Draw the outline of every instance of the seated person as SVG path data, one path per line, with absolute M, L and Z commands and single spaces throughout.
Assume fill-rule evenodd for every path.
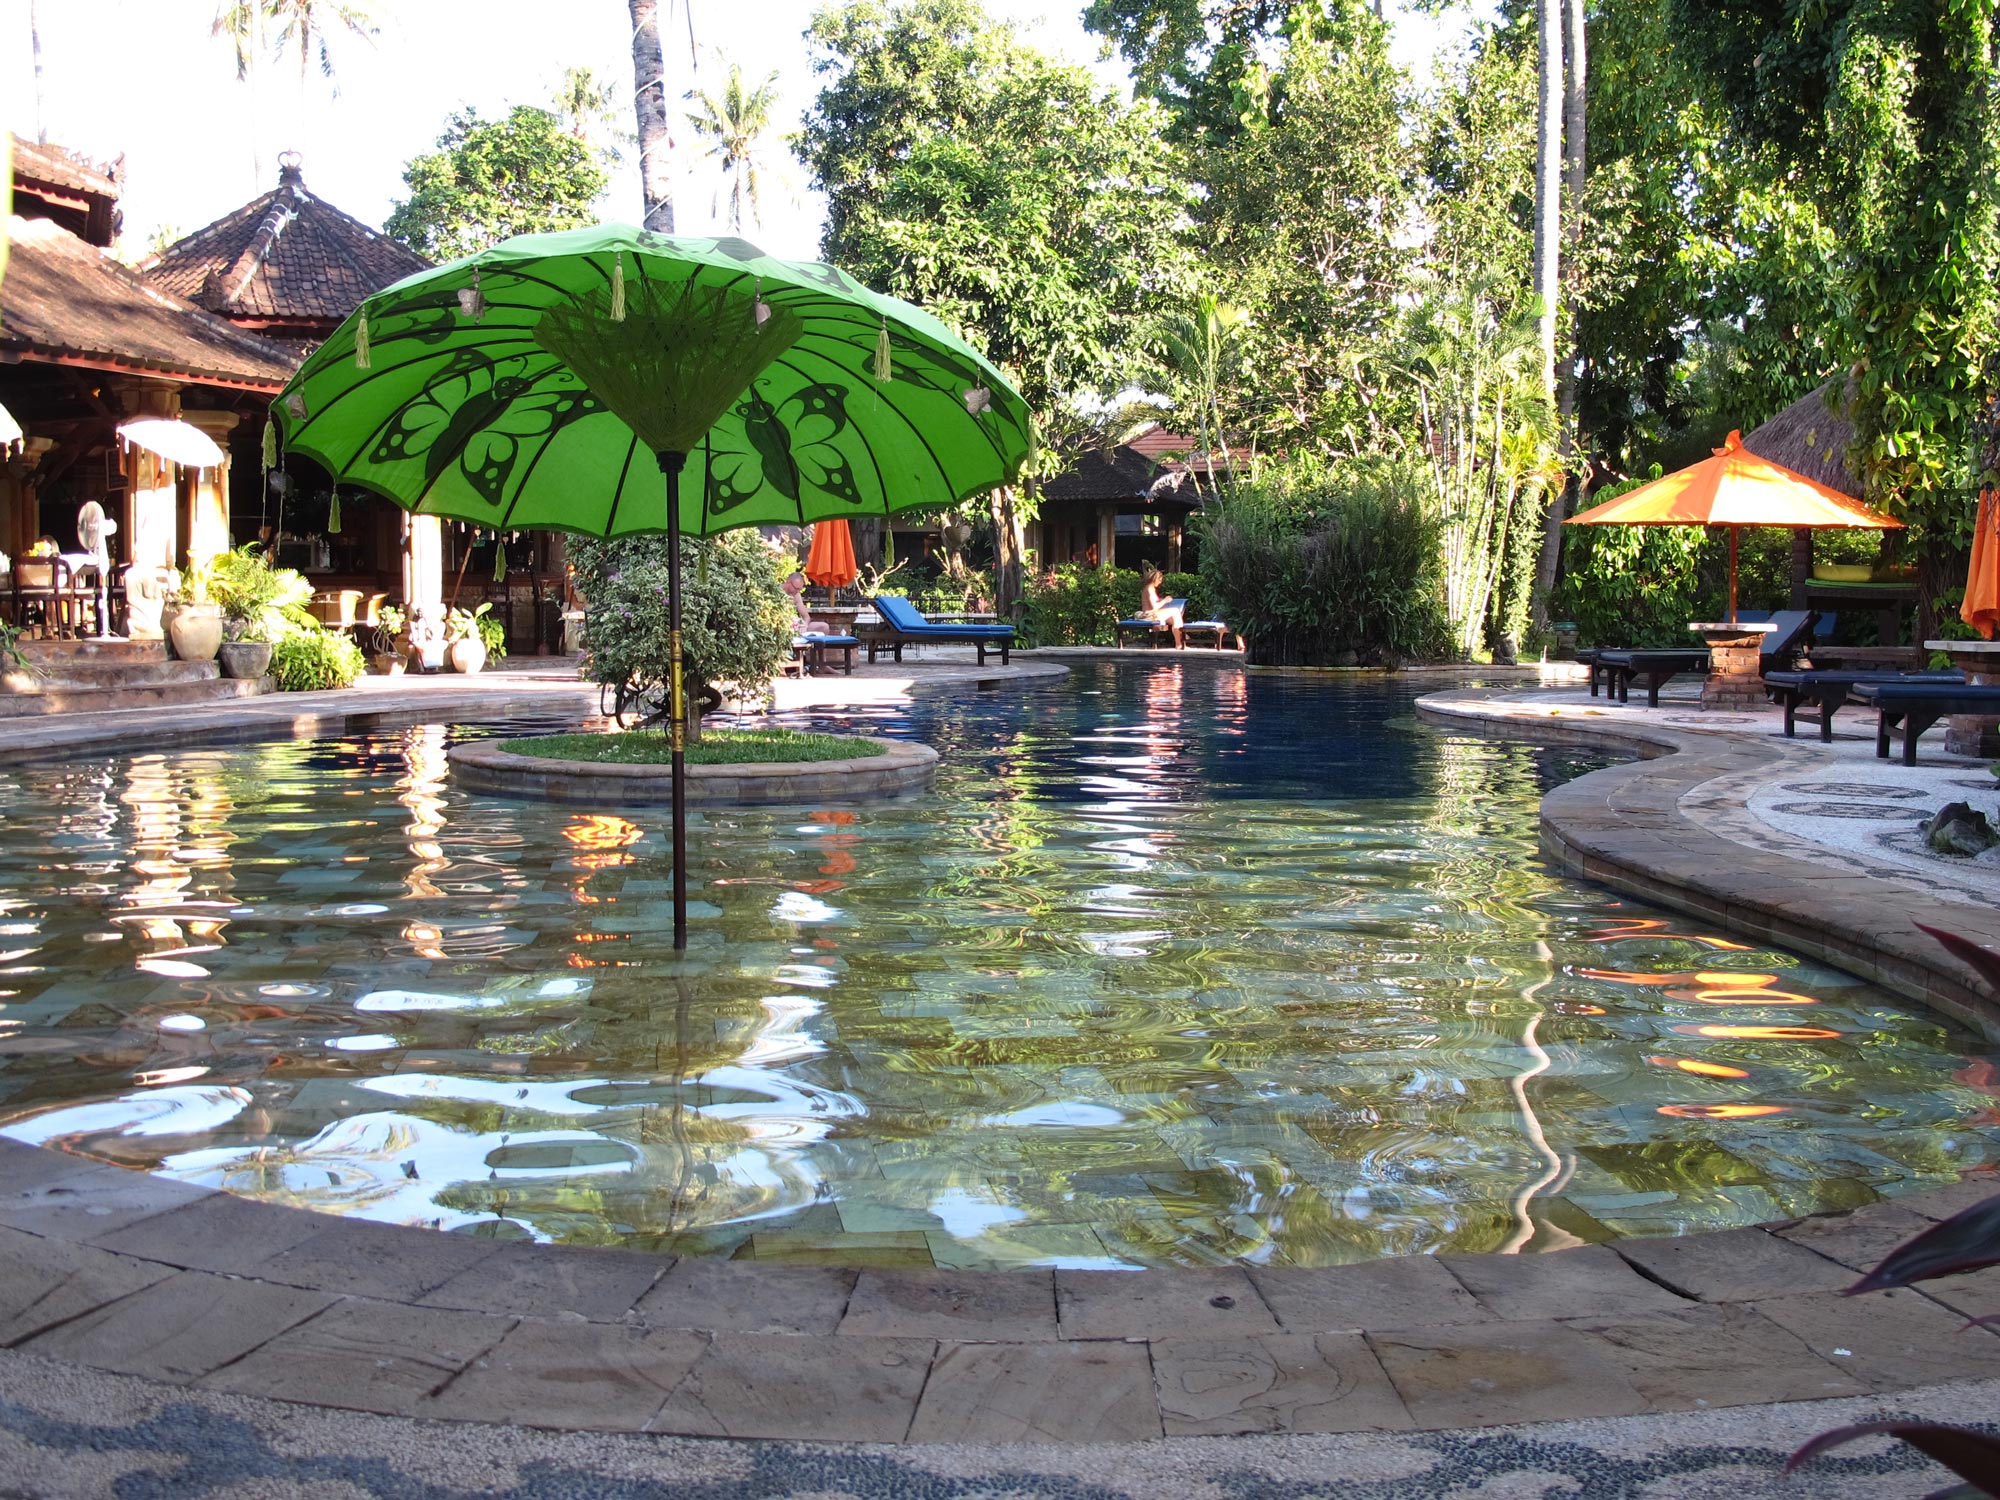
M 1171 630 L 1174 646 L 1179 650 L 1186 646 L 1183 632 L 1184 610 L 1180 603 L 1164 599 L 1159 588 L 1164 578 L 1157 567 L 1149 562 L 1143 562 L 1141 571 L 1142 581 L 1141 600 L 1137 618 L 1148 619 Z
M 783 590 L 792 600 L 796 613 L 795 632 L 801 634 L 825 634 L 832 633 L 827 621 L 813 619 L 803 597 L 806 581 L 802 572 L 796 569 L 787 576 L 782 585 Z

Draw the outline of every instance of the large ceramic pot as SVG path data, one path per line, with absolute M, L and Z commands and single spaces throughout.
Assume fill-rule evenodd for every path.
M 372 654 L 369 659 L 372 670 L 379 675 L 403 675 L 407 666 L 406 658 L 398 652 L 389 651 Z
M 223 640 L 223 625 L 219 609 L 215 605 L 186 604 L 168 608 L 165 619 L 166 631 L 174 656 L 185 661 L 212 661 L 216 659 Z
M 218 653 L 224 677 L 243 679 L 257 679 L 267 674 L 270 665 L 273 647 L 269 642 L 255 641 L 223 642 Z
M 454 641 L 450 645 L 447 653 L 450 666 L 453 671 L 467 674 L 479 672 L 487 662 L 487 651 L 482 640 L 475 636 Z

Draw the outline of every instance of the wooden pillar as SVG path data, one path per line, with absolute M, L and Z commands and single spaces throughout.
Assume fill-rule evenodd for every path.
M 1813 529 L 1806 527 L 1792 528 L 1788 607 L 1795 610 L 1807 608 L 1806 595 L 1813 571 Z
M 221 411 L 183 411 L 183 419 L 212 438 L 225 453 L 221 466 L 198 471 L 194 478 L 186 553 L 191 563 L 200 563 L 232 549 L 229 521 L 229 434 L 242 420 L 236 413 Z
M 1105 505 L 1099 507 L 1097 513 L 1097 544 L 1100 567 L 1109 568 L 1115 566 L 1116 526 L 1116 511 L 1114 506 Z
M 1182 571 L 1182 557 L 1185 533 L 1185 517 L 1176 515 L 1168 518 L 1166 528 L 1166 573 L 1176 573 Z

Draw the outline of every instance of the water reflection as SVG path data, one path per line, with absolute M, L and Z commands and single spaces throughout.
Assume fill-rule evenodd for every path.
M 564 809 L 463 796 L 448 779 L 446 727 L 20 771 L 0 792 L 14 836 L 0 852 L 0 1111 L 11 1134 L 292 1204 L 445 1228 L 789 1261 L 940 1265 L 1318 1263 L 1441 1249 L 1542 1250 L 1615 1236 L 1741 1223 L 1859 1203 L 1996 1162 L 1995 1070 L 1960 1037 L 1836 971 L 1737 942 L 1554 878 L 1534 855 L 1535 797 L 1577 764 L 1560 754 L 1418 730 L 1402 689 L 1159 666 L 1023 692 L 871 710 L 847 722 L 936 741 L 947 754 L 935 798 L 847 807 L 706 810 L 695 819 L 696 948 L 674 958 L 663 812 Z

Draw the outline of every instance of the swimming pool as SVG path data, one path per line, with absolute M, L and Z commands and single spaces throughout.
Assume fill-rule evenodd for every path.
M 809 721 L 929 740 L 945 755 L 934 795 L 889 803 L 705 811 L 693 817 L 694 946 L 672 955 L 663 809 L 588 812 L 458 793 L 444 771 L 452 737 L 502 729 L 427 726 L 315 741 L 82 759 L 0 780 L 0 1115 L 5 1133 L 295 1206 L 467 1232 L 806 1263 L 957 1266 L 1326 1263 L 1433 1250 L 1546 1249 L 1610 1237 L 1716 1228 L 1862 1203 L 2000 1160 L 1995 1070 L 1968 1037 L 1839 971 L 1744 944 L 1554 875 L 1535 854 L 1535 802 L 1547 785 L 1599 762 L 1569 753 L 1449 735 L 1414 722 L 1415 684 L 1164 664 L 1086 667 L 1042 684 Z

